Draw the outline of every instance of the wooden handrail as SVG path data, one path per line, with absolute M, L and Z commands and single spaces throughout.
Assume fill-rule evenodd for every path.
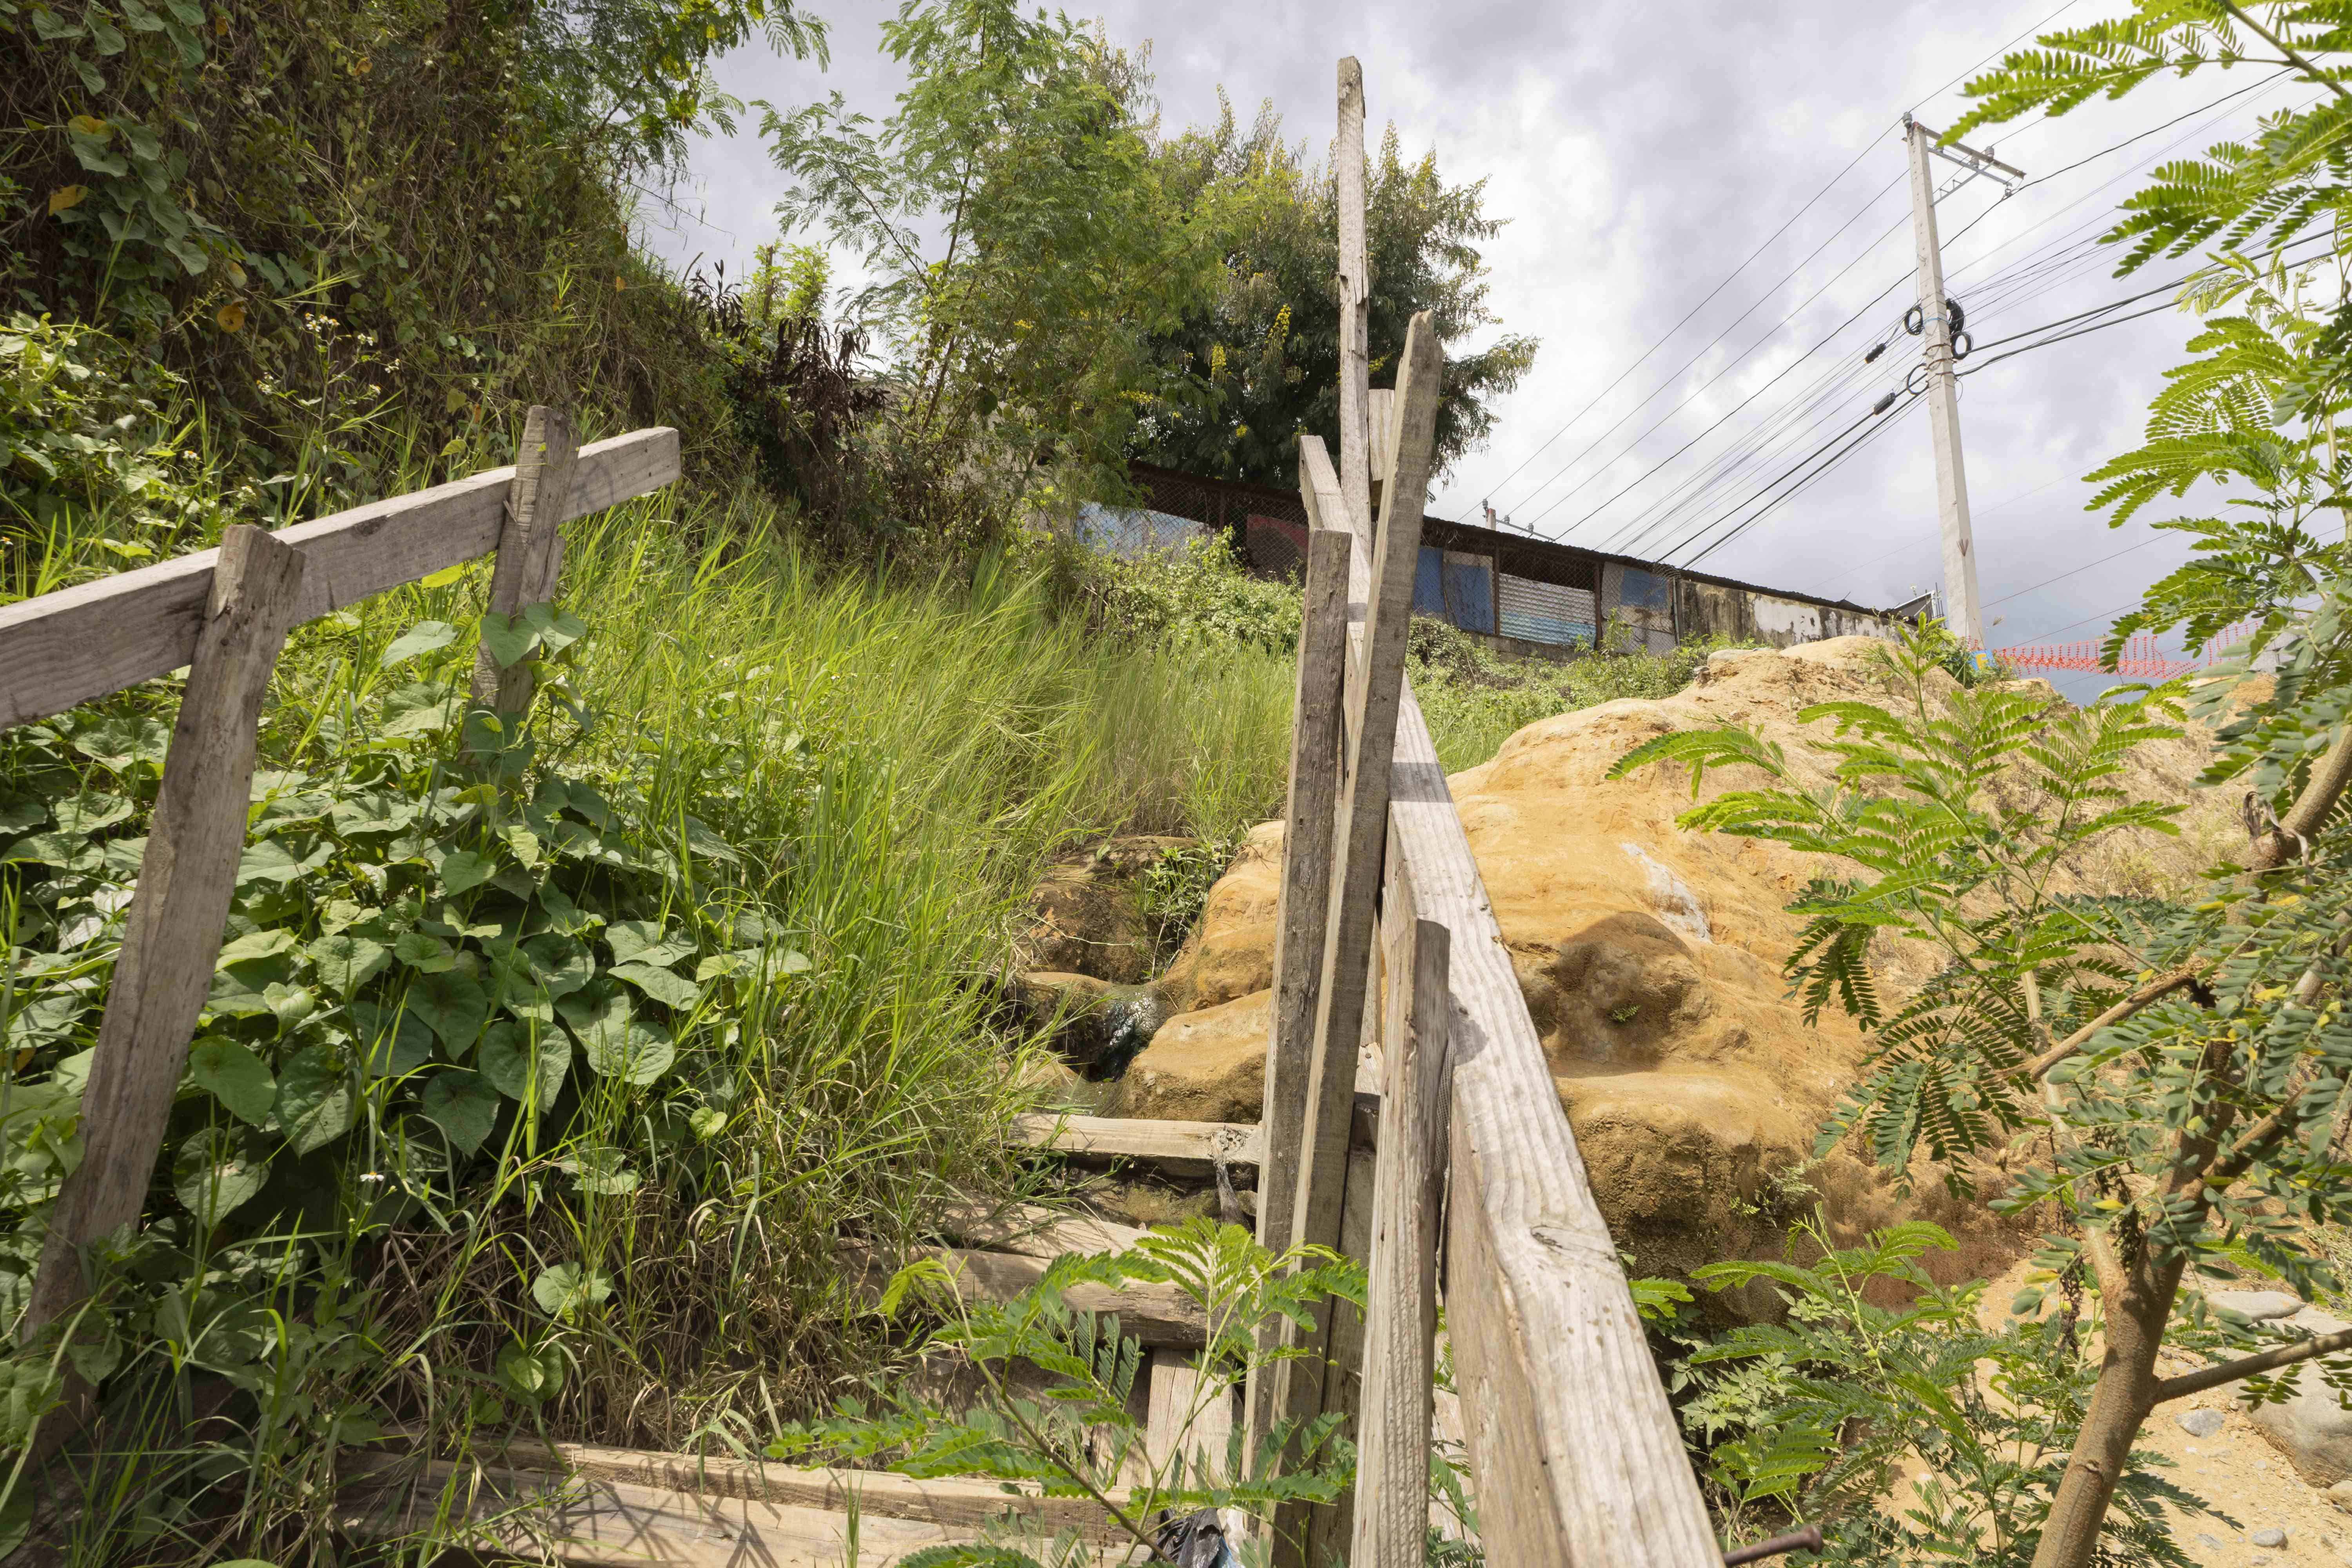
M 194 657 L 219 552 L 210 549 L 0 607 L 0 730 L 22 724 L 187 666 Z M 488 553 L 499 544 L 514 468 L 504 467 L 277 531 L 271 536 L 303 552 L 305 569 L 293 619 L 298 625 L 371 595 Z M 677 430 L 655 426 L 581 448 L 560 522 L 595 511 L 669 484 L 680 474 Z
M 1423 1558 L 1436 1273 L 1435 1211 L 1443 1190 L 1444 1292 L 1486 1553 L 1497 1568 L 1687 1568 L 1722 1560 L 1682 1438 L 1427 727 L 1401 667 L 1433 434 L 1438 359 L 1426 317 L 1412 323 L 1382 443 L 1368 441 L 1370 396 L 1351 330 L 1366 266 L 1360 226 L 1349 224 L 1365 174 L 1348 131 L 1361 110 L 1360 76 L 1347 60 L 1340 67 L 1341 458 L 1336 468 L 1319 437 L 1301 436 L 1299 489 L 1315 535 L 1345 531 L 1352 544 L 1309 557 L 1348 570 L 1346 591 L 1309 574 L 1309 604 L 1345 597 L 1349 620 L 1339 682 L 1316 674 L 1311 619 L 1303 638 L 1296 771 L 1316 757 L 1334 787 L 1293 788 L 1290 833 L 1300 834 L 1302 797 L 1334 798 L 1328 867 L 1286 855 L 1281 929 L 1327 888 L 1326 940 L 1301 1137 L 1287 1111 L 1300 1054 L 1286 989 L 1270 1045 L 1263 1190 L 1296 1184 L 1287 1241 L 1346 1238 L 1368 1265 L 1367 1318 L 1360 1337 L 1331 1331 L 1327 1363 L 1276 1362 L 1265 1395 L 1251 1389 L 1253 1447 L 1275 1414 L 1357 1415 L 1363 1500 L 1276 1513 L 1273 1561 L 1280 1568 L 1340 1555 L 1367 1568 L 1401 1568 Z M 1377 1019 L 1387 1102 L 1377 1155 L 1369 1162 L 1334 1138 L 1333 1110 L 1352 1080 L 1360 1019 Z M 1375 450 L 1384 471 L 1377 531 L 1361 491 Z M 1337 710 L 1339 746 L 1305 744 L 1307 722 Z M 1368 942 L 1377 892 L 1382 942 Z M 1360 1343 L 1365 1363 L 1360 1385 L 1349 1350 Z M 1363 1005 L 1375 983 L 1383 1005 Z

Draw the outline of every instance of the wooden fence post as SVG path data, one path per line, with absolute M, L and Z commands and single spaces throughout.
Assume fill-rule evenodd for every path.
M 173 731 L 156 805 L 83 1100 L 83 1161 L 61 1185 L 18 1336 L 21 1344 L 79 1301 L 84 1293 L 83 1249 L 140 1218 L 194 1029 L 208 993 L 226 928 L 247 827 L 260 710 L 279 651 L 297 614 L 304 555 L 257 527 L 236 525 L 225 533 L 184 694 Z
M 1412 590 L 1434 430 L 1442 360 L 1432 322 L 1425 311 L 1412 318 L 1402 363 L 1398 429 L 1372 562 L 1353 573 L 1350 599 L 1366 606 L 1364 626 L 1351 629 L 1347 700 L 1348 759 L 1334 835 L 1329 910 L 1307 1099 L 1307 1127 L 1294 1183 L 1292 1241 L 1336 1247 L 1340 1243 L 1356 1063 L 1365 1002 Z M 1323 1381 L 1312 1357 L 1275 1363 L 1276 1417 L 1305 1422 L 1321 1413 Z M 1277 1512 L 1276 1568 L 1302 1563 L 1308 1507 L 1295 1503 Z M 1321 1356 L 1327 1348 L 1331 1309 L 1326 1301 L 1310 1331 L 1285 1321 L 1285 1342 Z M 1318 441 L 1302 445 L 1302 472 L 1329 466 Z M 1286 1175 L 1269 1163 L 1261 1181 Z
M 1339 794 L 1352 534 L 1340 527 L 1315 527 L 1309 537 L 1296 696 L 1293 742 L 1275 957 L 1276 991 L 1263 1099 L 1257 1236 L 1261 1245 L 1278 1253 L 1291 1245 L 1294 1184 L 1305 1136 L 1307 1079 L 1324 951 L 1331 854 Z M 1274 1424 L 1273 1384 L 1279 1367 L 1269 1367 L 1247 1386 L 1244 1455 L 1254 1463 Z M 1307 497 L 1310 519 L 1318 511 L 1311 491 Z M 1271 1343 L 1274 1324 L 1259 1329 Z
M 558 409 L 534 405 L 528 411 L 496 552 L 488 605 L 488 612 L 511 619 L 528 606 L 552 600 L 560 574 L 562 547 L 561 522 L 566 518 L 577 455 L 576 437 L 570 416 Z M 478 649 L 472 689 L 473 699 L 505 718 L 526 710 L 536 685 L 532 658 L 501 667 L 486 639 Z
M 1372 1209 L 1364 1349 L 1364 1394 L 1357 1426 L 1359 1456 L 1351 1545 L 1345 1557 L 1352 1568 L 1418 1568 L 1423 1560 L 1429 1515 L 1427 1495 L 1437 1318 L 1437 1247 L 1444 1187 L 1449 1104 L 1450 933 L 1444 926 L 1418 918 L 1403 857 L 1392 850 L 1382 920 L 1388 983 L 1382 1011 L 1383 1097 Z

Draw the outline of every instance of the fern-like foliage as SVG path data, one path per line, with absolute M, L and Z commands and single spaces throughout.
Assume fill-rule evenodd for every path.
M 2095 1372 L 2074 1315 L 2015 1320 L 1991 1330 L 1979 1322 L 1982 1283 L 1939 1286 L 1922 1260 L 1956 1245 L 1949 1234 L 1925 1221 L 1902 1224 L 1840 1247 L 1819 1217 L 1797 1228 L 1789 1258 L 1713 1264 L 1695 1271 L 1696 1281 L 1715 1291 L 1766 1287 L 1780 1299 L 1780 1317 L 1696 1340 L 1669 1364 L 1702 1473 L 1730 1509 L 1769 1504 L 1823 1525 L 1822 1563 L 1969 1563 L 1974 1568 L 2021 1568 L 2032 1558 Z M 2162 1477 L 2160 1455 L 2134 1451 L 2105 1526 L 2101 1555 L 2114 1563 L 2186 1563 L 2165 1526 L 2165 1512 L 2198 1503 Z M 1913 1502 L 1899 1510 L 1881 1504 L 1901 1473 L 1914 1477 Z
M 950 1264 L 925 1257 L 894 1275 L 882 1298 L 886 1313 L 926 1313 L 935 1320 L 929 1343 L 977 1373 L 983 1394 L 966 1408 L 950 1408 L 898 1386 L 867 1399 L 845 1398 L 821 1418 L 780 1425 L 764 1449 L 773 1458 L 886 1461 L 892 1469 L 917 1477 L 985 1476 L 1023 1495 L 1093 1498 L 1139 1546 L 1153 1550 L 1161 1511 L 1236 1509 L 1264 1518 L 1287 1501 L 1330 1502 L 1351 1478 L 1354 1453 L 1329 1415 L 1309 1424 L 1279 1423 L 1259 1453 L 1246 1456 L 1237 1431 L 1224 1453 L 1188 1458 L 1184 1433 L 1253 1370 L 1296 1352 L 1261 1342 L 1260 1327 L 1281 1316 L 1306 1325 L 1327 1297 L 1363 1305 L 1362 1267 L 1318 1247 L 1277 1256 L 1258 1246 L 1247 1230 L 1202 1218 L 1148 1235 L 1125 1252 L 1057 1257 L 1034 1285 L 1001 1302 L 960 1289 Z M 1131 1488 L 1125 1479 L 1142 1455 L 1143 1427 L 1129 1402 L 1143 1360 L 1140 1342 L 1123 1333 L 1117 1320 L 1071 1307 L 1067 1294 L 1080 1284 L 1116 1288 L 1133 1281 L 1169 1285 L 1202 1310 L 1209 1328 L 1192 1407 L 1181 1415 L 1175 1456 Z M 1006 1538 L 935 1550 L 934 1568 L 1058 1568 L 1086 1543 Z M 1042 1392 L 1018 1368 L 1045 1373 Z

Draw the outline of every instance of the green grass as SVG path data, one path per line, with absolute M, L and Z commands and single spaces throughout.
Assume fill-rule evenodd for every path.
M 1111 832 L 1229 837 L 1281 808 L 1292 679 L 1286 659 L 1241 647 L 1104 638 L 1065 613 L 1025 561 L 994 556 L 936 582 L 818 566 L 758 495 L 686 490 L 643 500 L 568 528 L 561 600 L 587 624 L 567 677 L 598 718 L 585 729 L 541 710 L 540 765 L 629 795 L 655 836 L 689 813 L 747 855 L 743 868 L 609 911 L 708 930 L 758 910 L 774 945 L 809 955 L 809 980 L 745 992 L 730 1015 L 679 1033 L 677 1066 L 646 1090 L 589 1079 L 548 1119 L 509 1118 L 470 1164 L 404 1165 L 414 1099 L 385 1079 L 368 1086 L 361 1127 L 328 1149 L 305 1224 L 193 1237 L 163 1182 L 152 1202 L 147 1275 L 110 1299 L 129 1354 L 109 1381 L 101 1454 L 79 1465 L 93 1502 L 65 1542 L 71 1561 L 114 1561 L 128 1540 L 155 1562 L 249 1554 L 289 1563 L 322 1545 L 337 1443 L 395 1423 L 447 1458 L 516 1426 L 575 1439 L 677 1450 L 751 1437 L 890 1359 L 838 1250 L 845 1240 L 887 1248 L 922 1230 L 951 1194 L 1011 1191 L 1023 1178 L 1003 1133 L 1024 1055 L 1041 1047 L 1003 1024 L 997 992 L 1026 890 L 1054 852 Z M 333 778 L 366 768 L 383 695 L 420 668 L 379 668 L 383 650 L 422 620 L 463 624 L 479 609 L 487 563 L 437 586 L 395 589 L 298 631 L 279 663 L 260 764 Z M 219 485 L 203 430 L 184 422 L 121 461 L 170 468 L 169 483 L 130 485 L 100 473 L 54 531 L 16 536 L 7 571 L 17 594 L 133 564 L 115 545 L 145 542 L 160 555 L 199 546 L 236 516 L 266 520 L 276 498 Z M 300 1326 L 240 1364 L 271 1392 L 225 1388 L 205 1365 L 205 1327 L 167 1328 L 152 1305 L 178 1294 L 215 1327 L 265 1308 Z M 610 1297 L 552 1318 L 531 1289 L 558 1263 L 611 1282 Z M 533 1406 L 500 1368 L 519 1342 L 562 1362 L 560 1385 Z M 368 1182 L 390 1168 L 420 1172 L 427 1204 L 387 1211 Z M 28 1082 L 92 1040 L 96 1011 L 18 1068 Z M 580 1176 L 583 1151 L 625 1159 L 635 1188 L 605 1191 Z M 113 700 L 126 711 L 168 720 L 175 691 L 167 681 Z M 153 786 L 91 773 L 86 786 L 137 795 L 139 814 L 107 832 L 140 832 Z M 325 886 L 270 916 L 311 940 Z M 185 1414 L 226 1394 L 232 1427 L 192 1435 Z M 43 962 L 53 934 L 26 927 L 12 948 L 17 967 Z M 678 1131 L 688 1109 L 724 1108 L 710 1136 Z M 0 757 L 0 800 L 31 786 Z M 184 1089 L 173 1126 L 212 1102 Z M 417 470 L 380 484 L 393 493 L 438 476 Z M 38 1224 L 37 1194 L 15 1216 Z

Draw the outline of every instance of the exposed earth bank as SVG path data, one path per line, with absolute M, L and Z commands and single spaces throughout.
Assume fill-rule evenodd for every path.
M 1672 730 L 1744 722 L 1800 760 L 1829 727 L 1796 722 L 1807 704 L 1858 697 L 1897 705 L 1872 639 L 1842 638 L 1785 649 L 1718 653 L 1684 691 L 1664 700 L 1621 700 L 1537 722 L 1513 735 L 1490 762 L 1452 777 L 1451 787 L 1604 1215 L 1642 1272 L 1681 1272 L 1706 1260 L 1779 1250 L 1786 1222 L 1821 1201 L 1842 1233 L 1915 1215 L 1943 1223 L 1963 1244 L 1937 1265 L 1955 1279 L 1997 1275 L 2013 1259 L 2022 1233 L 1927 1183 L 1901 1205 L 1876 1174 L 1843 1152 L 1811 1165 L 1814 1132 L 1854 1079 L 1865 1045 L 1853 1025 L 1832 1012 L 1808 1027 L 1780 972 L 1801 924 L 1784 907 L 1832 863 L 1775 844 L 1680 829 L 1674 819 L 1693 804 L 1686 770 L 1664 764 L 1612 782 L 1607 770 L 1635 745 Z M 1133 970 L 1073 986 L 1070 974 L 1028 976 L 1034 1004 L 1081 994 L 1095 1023 L 1086 1034 L 1102 1057 L 1084 1098 L 1117 1115 L 1254 1122 L 1260 1113 L 1283 824 L 1258 826 L 1209 897 L 1200 926 L 1165 974 L 1146 985 L 1122 984 Z M 2190 803 L 2178 838 L 2146 832 L 2107 840 L 2062 873 L 2069 891 L 2156 895 L 2187 885 L 2238 830 L 2226 803 L 2196 788 L 2203 746 L 2186 739 L 2140 748 L 2119 784 L 2134 798 Z M 1937 956 L 1916 944 L 1886 942 L 1873 951 L 1873 968 L 1885 996 L 1906 995 L 1930 973 Z M 1702 797 L 1756 784 L 1752 772 L 1710 773 Z M 1724 1302 L 1738 1314 L 1769 1303 Z

